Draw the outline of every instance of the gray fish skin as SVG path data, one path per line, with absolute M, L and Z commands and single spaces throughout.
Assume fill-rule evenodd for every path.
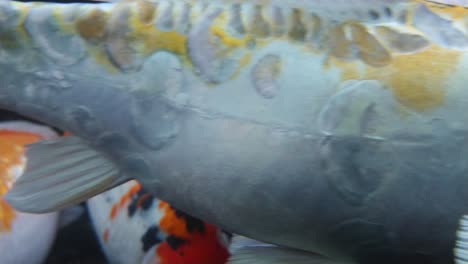
M 455 263 L 454 250 L 460 221 L 467 212 L 468 190 L 467 103 L 466 75 L 468 42 L 465 11 L 423 1 L 374 1 L 349 1 L 352 11 L 335 10 L 321 1 L 290 1 L 284 6 L 214 3 L 160 1 L 154 2 L 125 2 L 120 4 L 70 5 L 0 2 L 0 106 L 66 130 L 86 141 L 89 146 L 110 160 L 127 179 L 136 178 L 147 189 L 177 208 L 233 232 L 278 245 L 319 253 L 334 259 L 359 263 Z

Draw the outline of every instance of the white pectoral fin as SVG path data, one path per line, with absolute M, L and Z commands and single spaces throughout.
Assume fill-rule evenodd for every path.
M 456 244 L 454 249 L 455 263 L 458 264 L 468 264 L 468 215 L 465 215 L 460 219 L 459 224 L 459 228 L 457 231 L 457 237 Z
M 90 147 L 77 137 L 65 137 L 55 140 L 45 141 L 29 145 L 26 153 L 27 163 L 25 171 L 21 177 L 16 181 L 13 187 L 5 196 L 6 201 L 16 209 L 20 211 L 32 213 L 42 213 L 59 210 L 86 200 L 106 190 L 122 183 L 128 179 L 119 174 L 113 163 Z
M 241 236 L 235 236 L 230 246 L 231 256 L 227 264 L 352 264 L 344 262 L 335 261 L 323 256 L 309 252 L 287 248 L 277 246 L 257 241 Z

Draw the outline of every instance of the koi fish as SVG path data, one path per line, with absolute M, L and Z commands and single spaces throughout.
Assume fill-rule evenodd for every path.
M 0 253 L 0 262 L 4 264 L 18 264 L 22 263 L 41 264 L 45 259 L 53 243 L 58 225 L 58 212 L 43 214 L 31 214 L 19 212 L 13 209 L 3 198 L 8 189 L 10 188 L 15 180 L 20 177 L 25 166 L 24 147 L 22 146 L 41 140 L 48 140 L 57 138 L 57 134 L 46 127 L 22 121 L 5 121 L 0 123 Z
M 155 198 L 141 187 L 136 181 L 131 181 L 114 188 L 87 201 L 91 219 L 103 251 L 111 264 L 141 263 L 148 264 L 226 264 L 229 255 L 228 246 L 230 235 L 213 226 L 173 208 L 168 204 Z
M 278 247 L 245 247 L 229 258 L 231 264 L 250 263 L 405 263 L 468 263 L 468 188 L 467 135 L 468 1 L 388 0 L 177 0 L 131 1 L 91 4 L 23 3 L 3 0 L 0 5 L 0 107 L 71 132 L 73 136 L 32 145 L 28 150 L 26 171 L 5 198 L 16 208 L 26 212 L 49 212 L 80 202 L 132 179 L 138 180 L 144 188 L 176 208 L 230 232 L 272 244 Z

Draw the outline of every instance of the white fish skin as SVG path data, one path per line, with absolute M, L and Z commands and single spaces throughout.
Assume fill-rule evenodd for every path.
M 180 209 L 230 231 L 262 241 L 318 253 L 336 259 L 361 263 L 407 263 L 415 258 L 430 263 L 449 263 L 454 261 L 453 250 L 460 217 L 467 212 L 468 186 L 466 134 L 468 130 L 466 72 L 468 65 L 467 9 L 423 1 L 354 1 L 355 11 L 343 12 L 331 1 L 293 1 L 279 5 L 230 4 L 220 1 L 212 3 L 173 1 L 161 1 L 157 4 L 148 2 L 123 2 L 118 4 L 76 5 L 3 3 L 0 7 L 0 35 L 3 45 L 0 51 L 0 106 L 57 126 L 78 137 L 32 146 L 29 153 L 31 162 L 24 177 L 7 196 L 14 206 L 24 211 L 50 211 L 87 198 L 134 177 L 158 197 Z M 63 161 L 50 166 L 45 162 L 58 157 Z
M 8 264 L 18 264 L 22 263 L 41 264 L 47 256 L 54 240 L 57 229 L 58 221 L 57 212 L 44 214 L 32 214 L 17 212 L 16 218 L 10 232 L 0 234 L 0 249 L 2 253 L 1 259 L 1 263 Z

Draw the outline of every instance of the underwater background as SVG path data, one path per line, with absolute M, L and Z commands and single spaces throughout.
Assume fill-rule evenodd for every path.
M 84 213 L 75 221 L 69 225 L 64 227 L 59 230 L 55 242 L 45 263 L 43 264 L 106 264 L 108 263 L 100 249 L 99 243 L 95 235 L 87 210 L 84 210 Z M 85 203 L 80 205 L 85 208 Z

